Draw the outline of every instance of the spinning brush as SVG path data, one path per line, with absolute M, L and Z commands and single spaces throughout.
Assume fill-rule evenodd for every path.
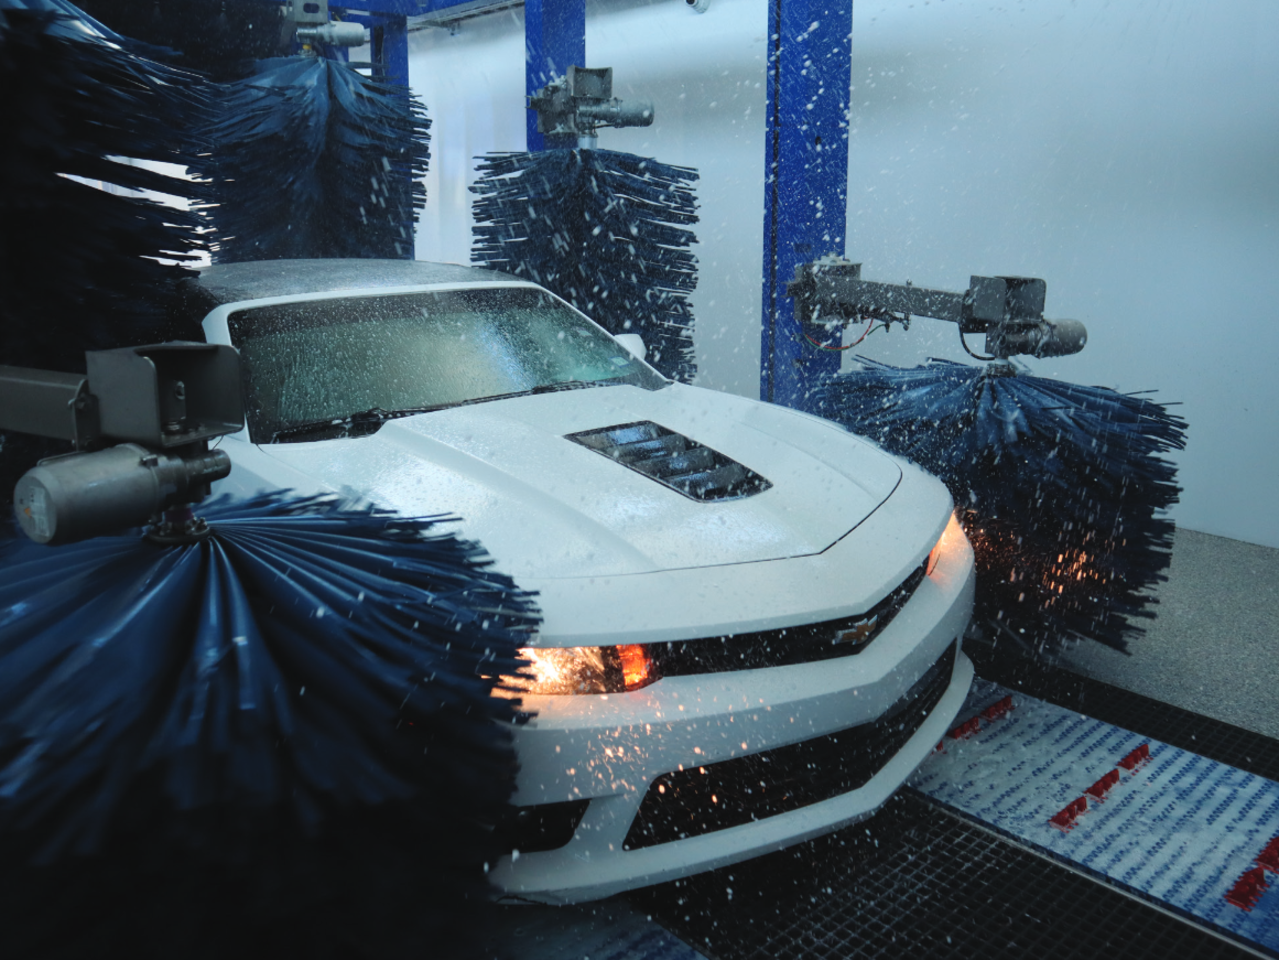
M 426 198 L 422 181 L 429 156 L 429 122 L 417 102 L 403 89 L 371 79 L 339 61 L 303 56 L 260 61 L 253 76 L 225 86 L 218 105 L 219 117 L 202 132 L 213 145 L 212 154 L 195 168 L 212 183 L 205 212 L 214 227 L 215 259 L 221 262 L 294 258 L 412 258 L 416 208 Z
M 912 313 L 954 321 L 963 333 L 986 333 L 985 368 L 936 360 L 915 369 L 901 369 L 859 358 L 860 369 L 828 379 L 814 391 L 814 410 L 931 470 L 949 487 L 976 553 L 978 576 L 975 621 L 990 638 L 1007 638 L 1026 650 L 1051 656 L 1067 641 L 1088 638 L 1122 650 L 1137 627 L 1135 619 L 1151 616 L 1149 588 L 1166 577 L 1174 527 L 1164 512 L 1177 501 L 1176 470 L 1162 455 L 1184 446 L 1185 423 L 1151 400 L 1098 387 L 1080 386 L 1024 374 L 1007 360 L 1014 355 L 1057 356 L 1079 352 L 1088 337 L 1081 323 L 1042 318 L 1046 284 L 1037 278 L 975 277 L 963 294 L 861 280 L 860 265 L 830 259 L 803 266 L 790 288 L 802 325 L 829 337 L 823 326 L 861 317 L 870 323 L 907 321 Z
M 419 102 L 404 86 L 365 76 L 341 60 L 330 58 L 334 46 L 317 42 L 306 56 L 275 56 L 293 49 L 293 30 L 283 30 L 279 7 L 256 0 L 175 0 L 154 6 L 123 0 L 88 0 L 93 13 L 185 68 L 202 71 L 212 110 L 173 126 L 179 135 L 203 146 L 190 164 L 191 172 L 207 182 L 200 207 L 217 262 L 261 259 L 367 257 L 412 258 L 416 210 L 426 198 L 421 180 L 429 158 L 429 122 Z M 306 17 L 299 3 L 290 15 Z
M 566 78 L 545 88 L 532 102 L 548 132 L 580 134 L 577 147 L 526 153 L 497 153 L 481 158 L 475 192 L 472 261 L 542 284 L 615 334 L 640 334 L 647 348 L 646 360 L 667 377 L 688 382 L 696 372 L 692 339 L 693 316 L 686 297 L 696 287 L 696 259 L 689 249 L 696 239 L 689 227 L 698 221 L 692 184 L 698 179 L 697 171 L 596 147 L 595 127 L 599 125 L 646 125 L 652 122 L 652 107 L 646 104 L 629 105 L 611 98 L 611 69 L 589 70 L 571 67 Z
M 1177 501 L 1176 470 L 1161 454 L 1183 447 L 1185 423 L 1149 399 L 1017 373 L 1008 363 L 979 367 L 942 361 L 904 370 L 861 359 L 862 369 L 831 378 L 818 393 L 818 411 L 921 465 L 948 484 L 976 553 L 979 572 L 976 619 L 989 633 L 1039 652 L 1054 652 L 1063 640 L 1088 638 L 1123 650 L 1136 618 L 1150 617 L 1148 588 L 1167 577 L 1174 525 L 1163 513 Z
M 12 94 L 4 98 L 0 122 L 7 132 L 0 153 L 0 297 L 0 363 L 73 370 L 82 369 L 84 349 L 153 341 L 168 336 L 164 306 L 170 285 L 190 273 L 186 266 L 203 249 L 196 214 L 122 191 L 148 190 L 190 199 L 201 195 L 198 184 L 159 173 L 134 161 L 192 162 L 199 145 L 181 142 L 172 132 L 208 114 L 209 104 L 196 77 L 129 52 L 120 39 L 66 3 L 0 0 L 0 80 Z M 0 503 L 7 504 L 16 478 L 38 458 L 64 449 L 48 442 L 15 434 L 0 434 Z
M 200 198 L 206 189 L 113 158 L 196 162 L 192 124 L 220 130 L 200 80 L 148 60 L 64 3 L 35 13 L 0 0 L 0 65 L 23 96 L 10 96 L 3 199 L 4 326 L 0 336 L 0 429 L 6 429 L 4 494 L 54 439 L 81 452 L 31 470 L 27 477 L 92 478 L 81 485 L 23 486 L 18 505 L 28 529 L 69 539 L 164 518 L 145 533 L 112 534 L 52 548 L 8 535 L 0 539 L 0 897 L 5 898 L 5 955 L 175 957 L 385 955 L 408 944 L 456 956 L 486 899 L 485 866 L 503 852 L 492 828 L 508 808 L 515 768 L 509 733 L 517 704 L 489 696 L 499 677 L 519 671 L 516 653 L 538 621 L 532 598 L 492 571 L 480 547 L 440 532 L 434 521 L 284 494 L 208 506 L 201 524 L 184 512 L 230 464 L 208 441 L 242 424 L 238 370 L 219 381 L 181 373 L 214 348 L 196 344 L 108 351 L 154 377 L 104 378 L 31 368 L 85 369 L 84 351 L 144 342 L 163 330 L 165 288 L 187 270 L 155 259 L 183 260 L 201 247 L 187 212 L 99 189 L 68 177 Z M 134 393 L 184 397 L 192 422 L 130 436 L 103 436 L 97 414 L 117 402 L 139 411 Z M 327 129 L 324 151 L 363 175 L 374 166 L 389 178 L 408 153 L 369 148 L 378 131 L 346 119 Z M 330 119 L 365 111 L 367 82 L 309 60 L 293 76 L 327 84 Z M 405 207 L 390 184 L 357 242 L 376 245 Z M 253 97 L 287 102 L 289 93 L 269 84 Z M 385 131 L 411 113 L 402 103 L 387 112 Z M 198 409 L 226 412 L 212 430 Z M 268 110 L 252 121 L 270 130 Z
M 169 957 L 257 953 L 256 939 L 290 945 L 289 955 L 329 955 L 338 948 L 374 952 L 409 934 L 450 954 L 485 900 L 485 866 L 502 853 L 492 830 L 507 806 L 516 767 L 508 727 L 517 717 L 511 700 L 489 696 L 498 676 L 518 671 L 517 652 L 538 620 L 530 597 L 493 572 L 479 546 L 436 531 L 435 522 L 319 499 L 271 496 L 240 503 L 218 500 L 202 510 L 210 532 L 187 543 L 166 545 L 137 532 L 53 548 L 13 539 L 0 550 L 0 838 L 9 939 L 36 953 L 161 943 Z

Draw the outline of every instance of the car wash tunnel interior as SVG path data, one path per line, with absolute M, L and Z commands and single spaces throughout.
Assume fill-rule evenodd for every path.
M 1279 323 L 1279 7 L 1272 3 L 892 0 L 0 0 L 0 69 L 9 79 L 0 236 L 0 956 L 457 957 L 496 960 L 976 957 L 1279 957 Z

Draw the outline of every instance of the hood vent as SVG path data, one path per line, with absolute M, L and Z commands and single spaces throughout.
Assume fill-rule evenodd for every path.
M 763 492 L 773 486 L 768 480 L 719 452 L 651 421 L 642 421 L 570 434 L 566 438 L 598 452 L 694 500 L 708 502 L 743 498 Z

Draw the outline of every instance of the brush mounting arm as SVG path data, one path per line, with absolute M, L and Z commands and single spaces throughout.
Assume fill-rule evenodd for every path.
M 19 525 L 34 541 L 51 544 L 66 543 L 136 526 L 171 508 L 202 501 L 209 493 L 211 483 L 228 475 L 232 464 L 225 452 L 208 450 L 209 440 L 243 429 L 243 417 L 238 353 L 230 346 L 193 343 L 172 343 L 86 353 L 87 375 L 0 366 L 0 429 L 71 441 L 79 452 L 45 459 L 18 480 L 13 501 Z
M 654 110 L 650 101 L 623 101 L 612 97 L 612 68 L 586 68 L 570 66 L 565 76 L 554 80 L 528 98 L 528 108 L 537 111 L 537 132 L 550 136 L 572 136 L 578 138 L 580 147 L 594 148 L 598 127 L 649 126 L 654 120 Z
M 962 333 L 986 333 L 986 352 L 997 358 L 1025 355 L 1040 357 L 1069 355 L 1082 351 L 1088 336 L 1083 323 L 1071 320 L 1048 320 L 1042 317 L 1047 283 L 1037 278 L 972 276 L 969 289 L 961 293 L 862 280 L 860 264 L 831 257 L 797 266 L 795 279 L 787 285 L 787 294 L 795 299 L 795 314 L 805 329 L 828 337 L 832 324 L 847 325 L 851 320 L 871 317 L 908 318 L 922 316 L 957 323 Z

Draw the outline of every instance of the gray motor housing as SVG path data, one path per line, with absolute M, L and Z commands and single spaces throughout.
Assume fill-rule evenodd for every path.
M 138 444 L 128 443 L 91 453 L 74 453 L 43 460 L 20 479 L 15 488 L 14 510 L 20 526 L 29 538 L 48 546 L 69 543 L 146 524 L 154 516 L 175 505 L 192 501 L 191 494 L 230 473 L 231 463 L 226 453 L 214 450 L 184 457 L 155 453 Z

